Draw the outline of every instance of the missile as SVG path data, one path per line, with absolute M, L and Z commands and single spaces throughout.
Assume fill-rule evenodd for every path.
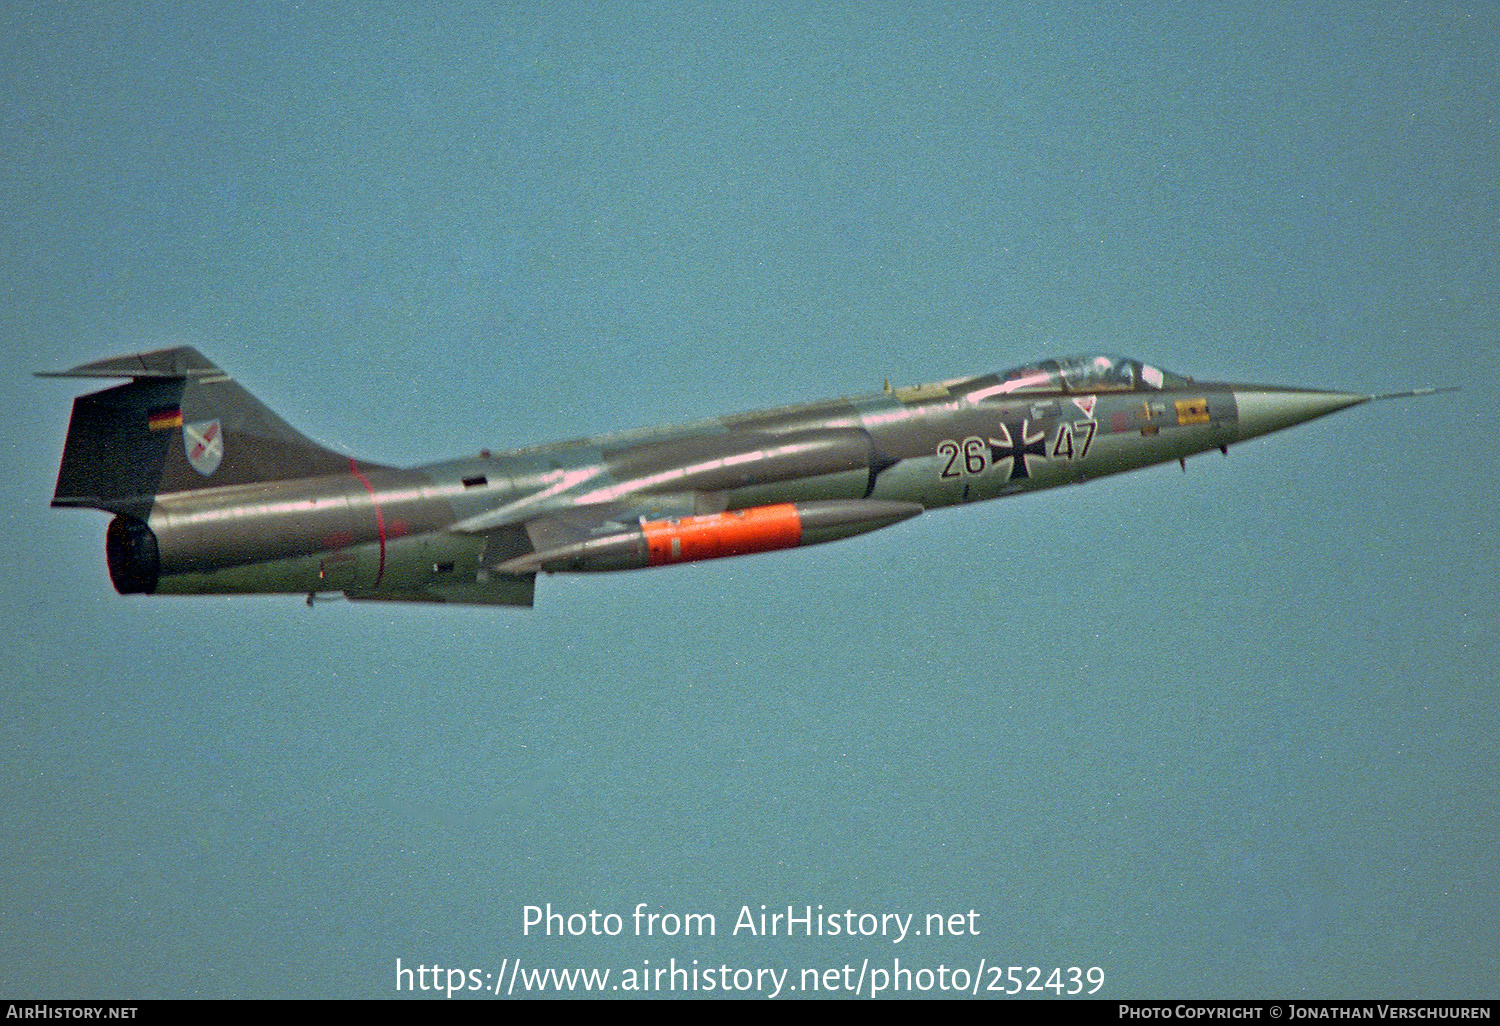
M 652 521 L 642 519 L 637 526 L 510 559 L 491 569 L 502 574 L 526 574 L 541 571 L 610 571 L 699 561 L 829 542 L 886 527 L 924 512 L 922 504 L 898 501 L 849 499 L 766 505 L 711 514 Z

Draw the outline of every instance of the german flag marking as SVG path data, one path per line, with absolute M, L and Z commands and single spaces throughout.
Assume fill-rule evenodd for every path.
M 173 429 L 182 427 L 184 422 L 182 413 L 179 407 L 159 407 L 151 409 L 148 413 L 148 429 L 153 431 Z

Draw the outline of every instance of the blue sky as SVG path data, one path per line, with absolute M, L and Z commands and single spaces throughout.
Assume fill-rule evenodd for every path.
M 0 454 L 13 494 L 5 568 L 0 992 L 20 996 L 391 996 L 402 965 L 639 968 L 646 959 L 800 969 L 859 964 L 1101 966 L 1105 996 L 1496 996 L 1496 542 L 1492 432 L 1500 267 L 1500 15 L 1485 3 L 1392 5 L 742 5 L 244 5 L 220 15 L 169 5 L 12 5 L 4 16 L 0 126 L 0 326 L 13 428 Z M 74 387 L 29 373 L 172 344 L 194 344 L 311 437 L 371 460 L 398 465 L 994 370 L 1063 352 L 1117 350 L 1196 377 L 1369 391 L 1461 383 L 1458 395 L 1366 406 L 1217 454 L 1074 488 L 929 515 L 837 546 L 637 573 L 543 580 L 534 611 L 304 604 L 294 598 L 119 598 L 103 567 L 104 515 L 47 508 Z M 761 905 L 918 914 L 978 911 L 979 936 L 907 939 L 731 936 L 736 912 Z M 715 938 L 525 936 L 524 906 L 715 913 Z

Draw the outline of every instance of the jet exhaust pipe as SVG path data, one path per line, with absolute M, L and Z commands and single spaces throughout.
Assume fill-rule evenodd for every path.
M 876 500 L 832 500 L 800 503 L 782 503 L 719 513 L 655 521 L 642 521 L 636 527 L 601 538 L 590 539 L 517 557 L 494 567 L 499 572 L 509 574 L 568 571 L 579 572 L 622 570 L 706 560 L 829 542 L 886 527 L 925 511 L 919 503 Z
M 106 536 L 106 559 L 112 583 L 119 594 L 150 594 L 156 590 L 160 572 L 159 546 L 155 535 L 147 525 L 131 517 L 118 514 L 110 524 Z

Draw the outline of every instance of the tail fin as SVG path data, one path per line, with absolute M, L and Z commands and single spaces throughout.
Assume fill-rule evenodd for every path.
M 94 507 L 143 519 L 159 494 L 350 472 L 351 459 L 318 445 L 292 428 L 195 349 L 179 347 L 88 363 L 67 371 L 38 374 L 43 377 L 131 378 L 131 382 L 79 397 L 75 400 L 52 506 Z

